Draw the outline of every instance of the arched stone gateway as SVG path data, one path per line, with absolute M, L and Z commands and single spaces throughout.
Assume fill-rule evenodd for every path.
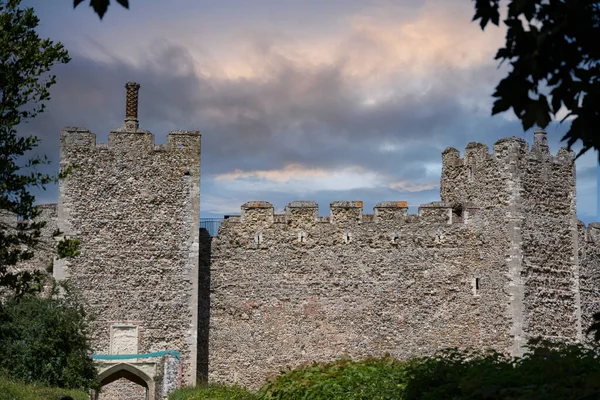
M 170 393 L 181 386 L 181 372 L 180 357 L 178 351 L 165 351 L 146 354 L 93 355 L 99 374 L 99 379 L 102 386 L 108 385 L 123 378 L 140 386 L 145 389 L 145 400 L 157 400 L 166 399 Z M 101 393 L 93 393 L 92 399 L 97 400 L 102 399 Z

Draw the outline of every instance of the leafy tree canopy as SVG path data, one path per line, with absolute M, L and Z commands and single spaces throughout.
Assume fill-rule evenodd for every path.
M 33 256 L 32 250 L 37 243 L 44 221 L 34 221 L 40 212 L 33 206 L 34 196 L 29 192 L 32 187 L 42 187 L 46 184 L 55 180 L 52 176 L 35 171 L 35 166 L 47 162 L 46 158 L 34 157 L 23 163 L 23 156 L 38 145 L 39 139 L 33 136 L 24 137 L 19 135 L 16 128 L 45 110 L 45 102 L 50 99 L 49 88 L 56 83 L 56 76 L 48 74 L 51 68 L 55 63 L 66 63 L 70 60 L 67 52 L 60 43 L 54 44 L 51 40 L 40 38 L 35 31 L 39 21 L 31 8 L 23 9 L 19 8 L 20 0 L 0 0 L 0 288 L 9 288 L 21 293 L 29 290 L 39 273 L 19 272 L 15 267 L 19 262 L 29 259 Z M 18 216 L 22 219 L 17 225 L 10 217 Z
M 512 109 L 526 130 L 537 124 L 540 128 L 545 128 L 563 105 L 567 111 L 567 116 L 574 117 L 569 130 L 562 139 L 567 141 L 569 148 L 580 139 L 583 146 L 578 157 L 590 149 L 600 150 L 600 136 L 597 131 L 600 124 L 600 47 L 597 42 L 600 35 L 600 3 L 596 0 L 510 0 L 504 22 L 507 28 L 506 44 L 497 51 L 495 59 L 509 62 L 512 68 L 507 77 L 501 80 L 492 96 L 496 98 L 492 111 L 492 115 Z M 499 0 L 475 0 L 475 14 L 473 20 L 479 20 L 481 28 L 485 29 L 489 22 L 500 25 Z
M 89 4 L 93 9 L 99 17 L 101 19 L 102 19 L 108 8 L 110 4 L 110 0 L 90 0 Z M 129 0 L 116 0 L 119 4 L 125 8 L 129 8 Z M 74 0 L 74 8 L 75 8 L 85 0 Z
M 27 383 L 37 383 L 55 387 L 84 389 L 99 388 L 97 373 L 91 356 L 92 350 L 89 338 L 89 320 L 78 298 L 66 285 L 59 294 L 59 286 L 53 286 L 49 294 L 45 296 L 27 294 L 21 297 L 12 297 L 0 305 L 0 368 L 16 378 Z

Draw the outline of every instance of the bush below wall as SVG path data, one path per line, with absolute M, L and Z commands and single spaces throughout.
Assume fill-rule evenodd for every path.
M 600 348 L 586 348 L 580 345 L 555 344 L 548 342 L 536 341 L 529 344 L 530 352 L 521 358 L 513 358 L 494 352 L 483 352 L 448 350 L 431 357 L 417 358 L 406 361 L 399 361 L 390 357 L 360 361 L 342 360 L 326 364 L 315 364 L 284 372 L 268 382 L 255 394 L 238 387 L 213 386 L 183 389 L 170 396 L 168 400 L 201 400 L 205 399 L 260 400 L 308 399 L 313 400 L 427 400 L 449 399 L 458 400 L 475 399 L 488 400 L 513 399 L 525 400 L 543 399 L 600 399 Z

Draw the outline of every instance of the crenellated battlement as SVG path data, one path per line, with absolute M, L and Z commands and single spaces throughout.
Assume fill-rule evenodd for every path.
M 167 135 L 167 139 L 165 144 L 155 144 L 155 139 L 153 134 L 148 131 L 139 129 L 135 131 L 119 130 L 110 131 L 108 142 L 97 142 L 95 133 L 86 128 L 78 127 L 64 127 L 60 134 L 61 146 L 61 150 L 66 151 L 88 151 L 92 150 L 105 151 L 134 151 L 137 153 L 167 152 L 180 153 L 190 153 L 199 154 L 200 141 L 201 135 L 199 131 L 187 130 L 178 130 L 170 131 Z
M 514 202 L 521 188 L 532 194 L 539 183 L 552 179 L 564 183 L 561 187 L 563 198 L 570 198 L 574 189 L 575 159 L 574 153 L 563 147 L 554 156 L 550 153 L 546 131 L 538 130 L 534 132 L 534 142 L 530 149 L 528 143 L 521 137 L 506 137 L 495 142 L 492 153 L 485 144 L 471 142 L 466 146 L 463 158 L 457 148 L 447 147 L 442 154 L 441 201 L 456 203 L 473 202 L 485 207 L 506 206 Z M 530 201 L 539 201 L 532 197 Z
M 561 164 L 569 164 L 573 162 L 575 156 L 573 151 L 569 151 L 566 147 L 561 147 L 556 155 L 552 155 L 549 148 L 547 140 L 547 135 L 545 130 L 539 129 L 534 132 L 534 143 L 530 149 L 528 144 L 523 138 L 517 137 L 508 137 L 500 139 L 495 142 L 491 154 L 487 145 L 481 143 L 473 142 L 468 143 L 464 151 L 464 157 L 460 157 L 460 151 L 455 148 L 451 147 L 446 148 L 442 154 L 443 166 L 448 167 L 453 167 L 462 166 L 466 167 L 473 166 L 488 161 L 502 162 L 511 160 L 515 157 L 520 160 Z
M 168 133 L 165 144 L 157 144 L 152 133 L 139 127 L 137 102 L 140 85 L 130 81 L 126 86 L 127 90 L 124 125 L 109 132 L 106 143 L 98 143 L 96 134 L 83 127 L 66 127 L 60 133 L 60 165 L 63 170 L 73 166 L 72 172 L 59 182 L 59 201 L 56 220 L 58 228 L 66 235 L 80 240 L 80 253 L 75 259 L 56 261 L 53 274 L 56 279 L 69 281 L 80 291 L 90 310 L 99 317 L 93 321 L 90 337 L 95 354 L 140 354 L 176 350 L 180 354 L 181 368 L 174 376 L 185 384 L 194 385 L 203 361 L 198 361 L 198 324 L 200 267 L 200 162 L 201 134 L 194 130 L 175 130 Z
M 129 82 L 124 86 L 127 90 L 126 96 L 125 119 L 123 125 L 109 133 L 107 143 L 97 143 L 95 134 L 86 128 L 78 127 L 66 127 L 61 131 L 60 140 L 61 152 L 66 155 L 72 152 L 87 152 L 95 150 L 128 153 L 132 155 L 157 152 L 162 153 L 167 152 L 183 154 L 199 155 L 201 132 L 193 130 L 175 130 L 168 132 L 166 144 L 155 144 L 155 138 L 152 132 L 139 128 L 138 111 L 138 101 L 140 85 L 134 82 Z
M 225 224 L 243 224 L 248 226 L 267 227 L 276 224 L 285 224 L 291 227 L 304 227 L 321 224 L 337 224 L 344 225 L 378 223 L 383 222 L 440 224 L 448 225 L 467 222 L 470 216 L 478 213 L 479 207 L 471 203 L 455 204 L 440 202 L 435 202 L 419 205 L 418 214 L 408 214 L 408 203 L 404 201 L 387 201 L 378 203 L 373 209 L 373 214 L 364 214 L 362 201 L 335 201 L 329 204 L 330 216 L 319 216 L 319 205 L 313 201 L 293 201 L 286 206 L 284 214 L 275 214 L 273 205 L 266 201 L 249 201 L 241 206 L 241 217 L 231 217 L 225 220 Z

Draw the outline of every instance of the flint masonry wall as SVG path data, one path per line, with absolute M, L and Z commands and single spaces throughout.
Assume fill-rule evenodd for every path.
M 65 128 L 61 133 L 61 168 L 76 166 L 75 171 L 59 185 L 58 227 L 66 234 L 81 240 L 81 255 L 55 268 L 55 273 L 68 279 L 79 288 L 86 299 L 89 311 L 96 316 L 92 330 L 94 351 L 101 354 L 144 353 L 166 350 L 179 350 L 182 354 L 183 384 L 196 384 L 198 263 L 200 148 L 200 134 L 196 131 L 171 131 L 165 145 L 155 145 L 153 134 L 138 128 L 136 120 L 128 119 L 124 127 L 109 133 L 108 143 L 98 144 L 93 133 L 83 128 Z M 111 328 L 119 325 L 135 327 L 131 332 L 137 332 L 137 348 L 111 348 Z
M 265 202 L 250 202 L 243 206 L 241 219 L 230 218 L 224 222 L 212 245 L 211 308 L 209 355 L 209 379 L 224 382 L 236 382 L 256 388 L 269 376 L 277 374 L 281 369 L 311 362 L 333 360 L 345 354 L 357 358 L 389 354 L 401 358 L 426 354 L 447 346 L 488 346 L 503 350 L 512 343 L 507 327 L 510 321 L 504 308 L 509 299 L 502 290 L 504 279 L 502 242 L 493 228 L 477 217 L 477 210 L 471 209 L 472 217 L 466 221 L 452 214 L 452 205 L 440 202 L 421 206 L 418 215 L 406 215 L 406 203 L 381 203 L 375 209 L 375 215 L 363 215 L 361 202 L 336 202 L 331 205 L 330 218 L 319 218 L 316 204 L 309 202 L 295 202 L 288 205 L 286 215 L 274 215 L 272 206 Z
M 488 153 L 487 146 L 471 142 L 465 151 L 465 158 L 461 159 L 456 149 L 447 149 L 444 153 L 444 167 L 442 177 L 441 196 L 444 201 L 452 202 L 468 200 L 482 205 L 484 219 L 499 231 L 504 241 L 507 275 L 504 290 L 510 294 L 511 304 L 508 310 L 512 320 L 511 333 L 514 337 L 513 354 L 521 354 L 523 344 L 532 336 L 540 336 L 550 339 L 581 339 L 581 301 L 579 292 L 578 225 L 576 214 L 575 175 L 574 155 L 563 148 L 554 156 L 550 155 L 545 132 L 541 130 L 534 133 L 534 143 L 530 152 L 527 144 L 522 138 L 504 138 L 495 143 L 493 155 Z
M 550 339 L 573 340 L 581 340 L 581 305 L 579 289 L 578 232 L 578 220 L 576 214 L 576 199 L 574 154 L 562 148 L 555 157 L 550 154 L 546 140 L 546 134 L 537 132 L 535 142 L 520 168 L 522 187 L 522 212 L 526 216 L 523 220 L 523 276 L 525 284 L 524 303 L 524 330 L 527 337 L 540 336 Z
M 545 134 L 538 131 L 531 152 L 523 139 L 507 138 L 495 142 L 493 155 L 483 144 L 469 143 L 462 159 L 458 150 L 450 148 L 444 152 L 440 202 L 420 206 L 418 215 L 406 215 L 406 202 L 377 204 L 374 215 L 363 215 L 361 202 L 332 202 L 329 217 L 318 217 L 318 206 L 312 202 L 290 202 L 284 215 L 276 215 L 268 202 L 250 202 L 242 206 L 242 217 L 226 219 L 212 245 L 211 274 L 211 309 L 209 355 L 209 377 L 213 380 L 257 387 L 267 378 L 286 366 L 293 367 L 307 362 L 332 360 L 345 354 L 358 358 L 388 354 L 401 358 L 430 353 L 442 347 L 489 347 L 519 355 L 528 339 L 537 336 L 575 340 L 581 340 L 581 309 L 599 298 L 593 292 L 580 299 L 578 223 L 575 212 L 575 172 L 573 155 L 562 148 L 556 157 L 549 154 Z M 586 268 L 583 275 L 591 282 L 600 281 L 600 269 Z
M 580 266 L 579 283 L 581 302 L 581 323 L 582 327 L 583 341 L 589 343 L 593 343 L 593 335 L 586 335 L 586 331 L 593 322 L 592 317 L 594 313 L 600 312 L 600 223 L 596 222 L 592 223 L 587 227 L 580 221 L 578 225 L 579 251 L 578 258 Z

